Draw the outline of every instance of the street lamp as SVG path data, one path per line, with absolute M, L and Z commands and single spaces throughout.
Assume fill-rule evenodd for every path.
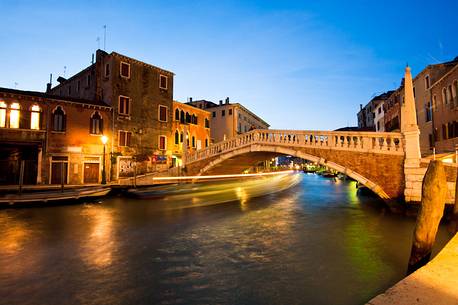
M 102 177 L 101 184 L 106 184 L 106 180 L 105 161 L 105 156 L 106 144 L 108 140 L 108 137 L 104 135 L 101 138 L 101 140 L 103 144 L 103 155 L 102 162 L 103 160 L 102 169 Z

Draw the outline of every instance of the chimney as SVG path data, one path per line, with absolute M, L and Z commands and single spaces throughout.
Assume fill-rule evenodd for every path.
M 188 103 L 191 103 L 192 101 L 192 97 L 189 97 L 188 99 Z
M 46 93 L 49 93 L 51 91 L 52 85 L 52 72 L 50 75 L 50 79 L 49 83 L 47 83 L 46 89 Z
M 94 64 L 94 53 L 92 53 L 92 57 L 91 64 Z
M 222 105 L 223 104 L 223 100 L 219 100 L 219 105 Z
M 360 105 L 360 110 L 364 109 L 363 108 L 363 105 L 361 103 Z
M 225 102 L 227 104 L 229 104 L 229 97 L 226 97 Z

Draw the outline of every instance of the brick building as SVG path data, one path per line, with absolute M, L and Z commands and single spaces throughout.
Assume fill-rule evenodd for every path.
M 0 174 L 0 184 L 19 184 L 20 166 L 24 163 L 24 184 L 67 184 L 100 183 L 102 178 L 103 146 L 101 138 L 106 131 L 111 129 L 112 108 L 101 101 L 96 101 L 73 98 L 63 98 L 38 92 L 16 90 L 14 89 L 0 88 L 0 162 L 2 170 Z M 110 161 L 107 153 L 105 159 L 106 169 L 110 168 Z
M 366 130 L 376 130 L 375 117 L 375 110 L 379 105 L 384 103 L 386 99 L 390 96 L 393 91 L 389 91 L 376 96 L 369 101 L 369 103 L 364 106 L 360 103 L 360 110 L 357 114 L 358 124 L 358 128 Z
M 204 109 L 211 112 L 211 119 L 210 124 L 212 137 L 212 141 L 216 143 L 233 137 L 239 134 L 255 129 L 268 129 L 270 125 L 258 116 L 239 103 L 231 103 L 227 97 L 224 103 L 221 99 L 218 104 L 205 100 L 190 101 L 188 104 L 200 109 Z
M 193 151 L 207 147 L 211 144 L 210 124 L 211 118 L 211 113 L 205 110 L 194 107 L 190 105 L 174 101 L 173 104 L 173 111 L 174 115 L 172 125 L 172 134 L 168 141 L 172 146 L 172 165 L 181 165 L 183 149 L 183 143 L 186 139 L 186 146 L 189 151 Z
M 112 127 L 112 132 L 110 136 L 112 143 L 110 149 L 114 165 L 112 174 L 113 178 L 131 176 L 135 170 L 139 173 L 150 172 L 165 169 L 171 164 L 172 158 L 171 146 L 167 144 L 167 139 L 171 137 L 172 123 L 173 91 L 173 73 L 160 68 L 114 52 L 109 54 L 101 50 L 97 50 L 95 62 L 87 68 L 68 79 L 58 77 L 59 84 L 52 88 L 48 86 L 48 93 L 64 97 L 81 98 L 105 103 L 113 108 Z

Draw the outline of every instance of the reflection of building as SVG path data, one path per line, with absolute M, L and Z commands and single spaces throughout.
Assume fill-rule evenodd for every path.
M 221 100 L 218 105 L 212 102 L 204 100 L 191 101 L 187 103 L 197 108 L 204 109 L 211 113 L 211 125 L 212 140 L 215 142 L 219 142 L 233 137 L 239 134 L 255 129 L 268 129 L 270 125 L 239 103 L 230 103 L 228 98 L 226 98 L 225 103 Z
M 48 88 L 49 93 L 65 97 L 76 97 L 105 103 L 113 107 L 114 136 L 113 145 L 109 148 L 117 158 L 113 158 L 114 162 L 120 161 L 125 164 L 113 166 L 114 169 L 120 169 L 130 162 L 126 159 L 135 157 L 137 173 L 166 169 L 171 160 L 171 145 L 166 141 L 170 136 L 172 125 L 173 73 L 165 70 L 114 52 L 109 54 L 101 50 L 97 50 L 95 63 L 68 79 L 58 78 L 60 84 L 52 88 Z M 119 175 L 116 171 L 115 176 Z
M 192 151 L 207 147 L 211 144 L 210 129 L 210 125 L 211 115 L 208 111 L 194 107 L 190 105 L 174 101 L 173 104 L 173 111 L 172 132 L 168 142 L 172 144 L 172 165 L 181 165 L 182 154 L 183 150 L 183 143 L 186 139 L 186 146 L 189 151 Z
M 111 145 L 111 108 L 104 103 L 72 98 L 62 98 L 42 93 L 0 88 L 0 166 L 2 170 L 0 174 L 0 184 L 18 184 L 21 164 L 24 164 L 24 184 L 54 184 L 67 183 L 71 184 L 92 183 L 101 183 L 103 145 L 101 141 L 102 133 L 108 135 L 109 141 L 107 145 Z M 107 156 L 106 164 L 109 169 L 109 160 Z

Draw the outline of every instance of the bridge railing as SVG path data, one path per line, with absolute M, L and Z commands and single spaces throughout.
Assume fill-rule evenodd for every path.
M 204 159 L 248 145 L 255 144 L 270 144 L 282 146 L 298 147 L 326 148 L 330 149 L 395 154 L 399 155 L 404 153 L 402 133 L 393 132 L 357 132 L 335 131 L 311 131 L 279 130 L 253 130 L 225 141 L 214 144 L 206 148 L 190 153 L 186 153 L 186 163 L 189 163 Z

